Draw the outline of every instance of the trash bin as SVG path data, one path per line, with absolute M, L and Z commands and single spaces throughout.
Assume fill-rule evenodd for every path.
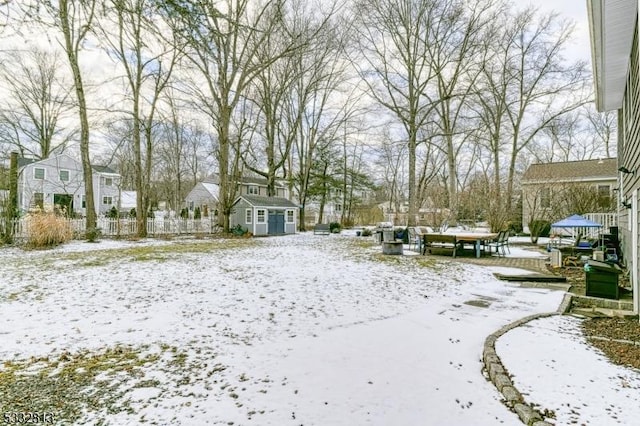
M 589 296 L 613 299 L 619 299 L 618 277 L 622 272 L 621 268 L 615 264 L 611 264 L 594 260 L 588 260 L 585 265 L 586 283 L 586 295 Z

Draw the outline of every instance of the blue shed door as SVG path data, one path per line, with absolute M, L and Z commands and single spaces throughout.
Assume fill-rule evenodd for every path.
M 283 211 L 269 211 L 268 226 L 268 234 L 284 234 L 285 230 L 285 216 Z

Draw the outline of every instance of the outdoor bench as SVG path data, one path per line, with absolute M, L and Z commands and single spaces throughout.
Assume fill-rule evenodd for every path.
M 455 257 L 458 244 L 457 240 L 455 235 L 427 233 L 428 234 L 423 234 L 423 250 L 422 254 L 430 253 L 431 255 L 437 249 L 438 251 L 443 250 L 450 251 L 453 257 Z
M 314 227 L 314 235 L 329 235 L 330 233 L 330 228 L 329 224 L 316 224 Z

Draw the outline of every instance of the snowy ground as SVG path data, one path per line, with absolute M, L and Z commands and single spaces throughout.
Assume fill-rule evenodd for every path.
M 0 250 L 0 360 L 14 362 L 31 375 L 44 367 L 56 372 L 69 363 L 81 359 L 80 375 L 92 366 L 80 354 L 119 354 L 121 361 L 130 349 L 138 357 L 135 365 L 95 376 L 93 384 L 79 394 L 102 394 L 99 404 L 86 404 L 75 423 L 125 425 L 148 424 L 293 425 L 519 425 L 518 417 L 504 406 L 495 388 L 482 375 L 480 358 L 485 337 L 513 320 L 539 312 L 555 311 L 563 298 L 562 292 L 523 288 L 494 279 L 492 269 L 414 256 L 383 256 L 371 239 L 346 235 L 315 236 L 308 233 L 284 237 L 225 241 L 166 241 L 73 243 L 52 251 Z M 575 409 L 582 412 L 581 423 L 606 424 L 608 403 L 623 405 L 628 399 L 618 385 L 613 395 L 617 402 L 588 399 L 589 409 L 581 408 L 579 391 L 562 394 L 567 385 L 556 361 L 573 363 L 559 356 L 548 362 L 546 352 L 580 356 L 599 365 L 607 363 L 580 341 L 575 320 L 560 318 L 512 331 L 499 340 L 497 348 L 518 387 L 544 408 L 554 409 L 564 425 Z M 616 377 L 618 370 L 637 392 L 638 374 L 607 365 L 606 377 Z M 590 384 L 572 376 L 578 387 Z M 638 418 L 640 409 L 634 406 L 633 413 Z

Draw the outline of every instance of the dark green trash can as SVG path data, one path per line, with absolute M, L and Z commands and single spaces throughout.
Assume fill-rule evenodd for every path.
M 618 265 L 592 260 L 588 260 L 585 266 L 586 280 L 586 295 L 588 296 L 612 299 L 619 299 L 619 295 L 618 276 L 622 273 L 622 269 Z

